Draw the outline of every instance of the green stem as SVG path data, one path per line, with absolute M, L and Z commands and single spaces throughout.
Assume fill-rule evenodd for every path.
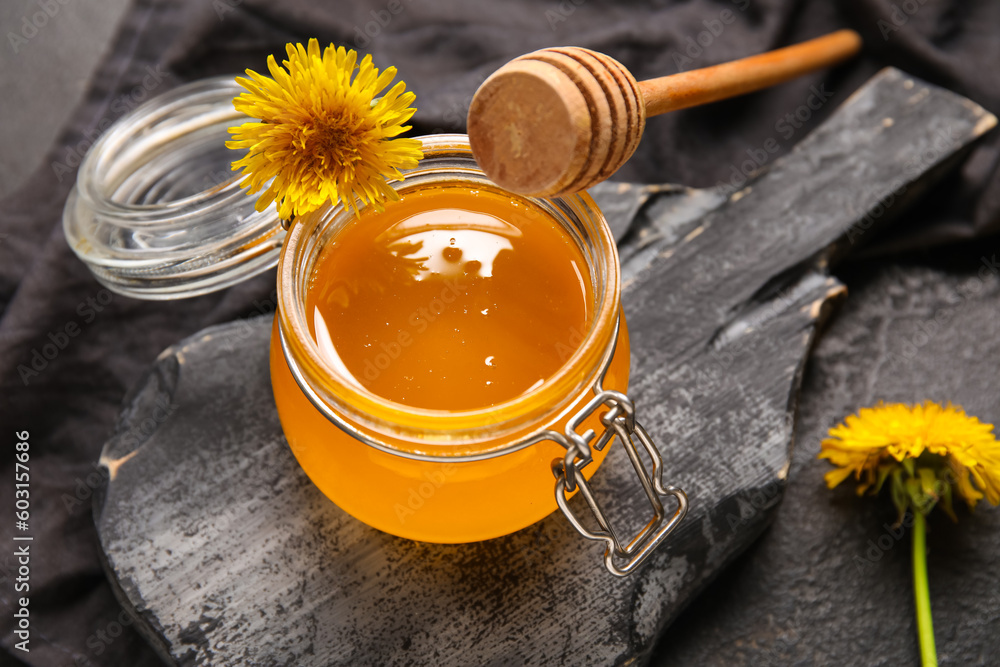
M 914 511 L 915 519 L 912 536 L 914 591 L 919 641 L 923 667 L 937 667 L 937 660 L 930 603 L 926 559 L 926 518 L 920 511 Z

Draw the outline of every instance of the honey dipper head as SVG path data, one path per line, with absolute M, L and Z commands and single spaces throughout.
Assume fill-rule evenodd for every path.
M 471 104 L 468 117 L 468 132 L 473 153 L 484 172 L 501 187 L 520 194 L 552 197 L 578 192 L 606 179 L 618 169 L 635 151 L 644 128 L 645 118 L 644 104 L 635 79 L 621 64 L 604 54 L 577 47 L 560 47 L 540 50 L 517 58 L 495 72 L 478 89 Z

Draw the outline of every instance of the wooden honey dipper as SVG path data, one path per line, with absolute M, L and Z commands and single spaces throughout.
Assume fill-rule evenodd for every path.
M 646 117 L 733 97 L 780 83 L 812 70 L 833 65 L 859 52 L 862 38 L 853 30 L 842 30 L 806 42 L 719 65 L 640 82 L 633 77 L 624 66 L 607 55 L 579 47 L 548 48 L 520 56 L 493 73 L 477 90 L 468 113 L 468 132 L 473 153 L 484 172 L 497 184 L 516 193 L 538 196 L 557 196 L 584 190 L 610 177 L 634 153 L 644 130 Z

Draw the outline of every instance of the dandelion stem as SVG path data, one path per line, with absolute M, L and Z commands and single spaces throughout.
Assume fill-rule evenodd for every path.
M 914 511 L 915 519 L 912 535 L 912 546 L 914 590 L 918 634 L 922 663 L 923 667 L 937 667 L 937 659 L 930 602 L 926 560 L 926 518 L 924 514 L 918 511 Z

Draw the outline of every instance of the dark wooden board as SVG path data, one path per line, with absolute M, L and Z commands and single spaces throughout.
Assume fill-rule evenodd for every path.
M 95 513 L 109 572 L 125 605 L 135 610 L 148 637 L 167 659 L 178 664 L 225 665 L 501 664 L 594 665 L 644 661 L 657 637 L 691 598 L 766 527 L 780 501 L 790 463 L 797 389 L 808 350 L 831 301 L 845 290 L 826 273 L 829 262 L 852 250 L 946 169 L 961 152 L 996 121 L 969 101 L 891 69 L 882 71 L 791 152 L 739 192 L 702 191 L 670 186 L 607 185 L 594 192 L 621 240 L 625 306 L 632 342 L 633 381 L 630 390 L 641 419 L 665 455 L 667 480 L 687 490 L 692 510 L 674 538 L 628 579 L 614 579 L 601 566 L 602 546 L 582 540 L 559 513 L 509 537 L 468 545 L 430 545 L 391 537 L 358 523 L 325 499 L 299 469 L 281 435 L 267 373 L 269 320 L 261 319 L 211 328 L 165 351 L 129 398 L 117 434 L 101 455 L 110 480 L 95 502 Z M 595 493 L 606 500 L 611 521 L 635 523 L 645 509 L 634 485 L 630 463 L 617 447 L 594 479 Z

